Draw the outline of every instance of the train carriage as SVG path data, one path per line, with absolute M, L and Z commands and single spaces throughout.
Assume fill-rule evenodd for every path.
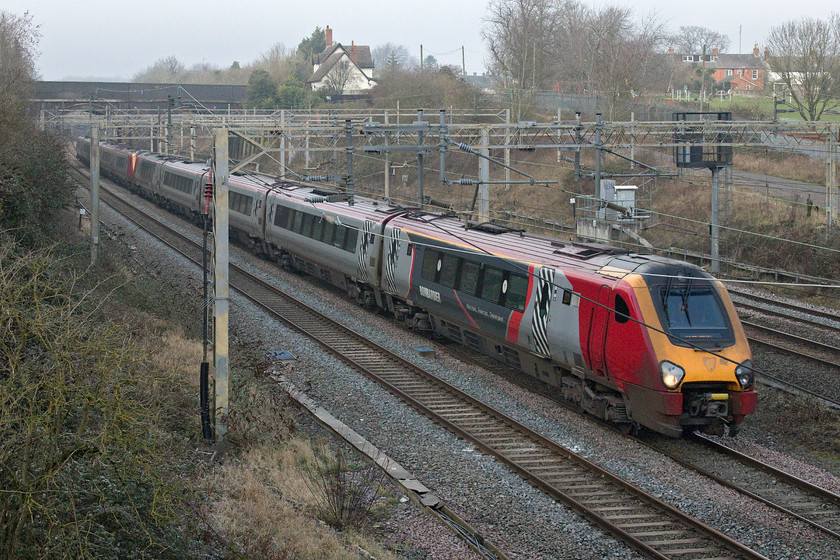
M 727 424 L 733 434 L 755 405 L 749 347 L 724 287 L 696 266 L 654 256 L 639 255 L 597 244 L 565 243 L 491 224 L 465 229 L 461 220 L 419 212 L 398 216 L 386 226 L 384 289 L 409 304 L 427 311 L 430 327 L 438 334 L 485 353 L 559 388 L 567 398 L 598 417 L 629 426 L 642 425 L 674 437 L 689 429 L 720 433 Z
M 363 200 L 354 205 L 327 201 L 337 193 L 304 185 L 287 184 L 269 193 L 270 210 L 265 230 L 265 237 L 271 248 L 269 252 L 281 255 L 284 267 L 298 269 L 325 280 L 345 290 L 360 302 L 372 308 L 380 303 L 379 285 L 379 257 L 382 245 L 382 224 L 389 216 L 377 203 Z
M 160 184 L 164 159 L 154 154 L 142 152 L 136 155 L 137 161 L 133 182 L 131 186 L 135 192 L 148 199 L 153 200 L 160 195 Z
M 206 178 L 208 171 L 199 165 L 173 160 L 163 162 L 160 172 L 160 182 L 157 190 L 159 199 L 163 201 L 165 205 L 175 212 L 186 216 L 194 222 L 199 223 L 204 189 L 202 183 L 202 177 Z
M 249 248 L 258 252 L 262 245 L 263 232 L 268 190 L 267 184 L 274 181 L 266 176 L 233 174 L 229 180 L 228 206 L 229 210 L 229 223 L 232 235 Z M 204 176 L 204 183 L 209 182 L 209 176 Z
M 565 397 L 593 415 L 632 428 L 642 426 L 674 437 L 691 430 L 736 434 L 743 419 L 755 410 L 756 396 L 750 350 L 733 305 L 723 285 L 694 265 L 650 255 L 641 255 L 604 245 L 573 243 L 529 234 L 495 224 L 467 224 L 454 217 L 357 198 L 351 207 L 345 194 L 261 175 L 234 173 L 229 180 L 229 215 L 232 235 L 287 268 L 300 270 L 338 286 L 364 306 L 389 311 L 413 328 L 447 337 L 558 387 Z M 197 221 L 203 211 L 204 185 L 210 181 L 208 166 L 102 144 L 103 173 L 151 195 L 158 202 Z M 89 164 L 89 140 L 76 140 L 77 157 Z

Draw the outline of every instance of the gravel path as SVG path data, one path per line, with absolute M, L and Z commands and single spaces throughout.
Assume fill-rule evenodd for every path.
M 397 399 L 335 359 L 324 355 L 316 344 L 277 323 L 235 293 L 231 300 L 232 347 L 249 346 L 257 352 L 285 349 L 298 357 L 285 373 L 299 387 L 326 408 L 418 476 L 451 507 L 514 559 L 575 559 L 638 558 L 637 554 L 542 494 L 499 464 L 407 407 Z M 302 277 L 288 274 L 235 248 L 230 253 L 238 263 L 249 262 L 249 269 L 298 295 L 353 328 L 561 444 L 641 486 L 648 491 L 771 558 L 797 558 L 804 560 L 840 557 L 840 542 L 826 542 L 824 537 L 804 525 L 682 469 L 660 455 L 624 439 L 582 415 L 563 410 L 543 397 L 525 391 L 499 377 L 442 355 L 429 359 L 417 357 L 409 347 L 428 343 L 425 339 L 406 331 L 387 318 L 364 312 L 348 300 Z M 201 272 L 134 232 L 135 226 L 119 227 L 124 241 L 137 247 L 136 256 L 145 269 L 175 276 L 174 282 L 187 282 L 199 294 Z M 798 475 L 822 480 L 825 486 L 840 487 L 840 477 L 768 447 L 766 433 L 763 441 L 751 440 L 747 429 L 737 443 L 751 453 L 772 457 L 773 464 L 783 464 Z M 417 527 L 427 527 L 420 540 L 438 541 L 429 524 L 418 521 Z M 445 547 L 430 553 L 426 558 L 455 558 Z M 179 228 L 197 237 L 196 230 L 182 224 Z M 104 219 L 119 223 L 106 212 Z M 236 355 L 231 356 L 234 376 Z

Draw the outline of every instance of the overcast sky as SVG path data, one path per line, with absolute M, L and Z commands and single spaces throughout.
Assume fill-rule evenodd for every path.
M 404 45 L 418 58 L 422 43 L 425 56 L 431 54 L 442 64 L 461 65 L 461 46 L 465 49 L 466 71 L 480 73 L 486 67 L 487 51 L 481 34 L 489 0 L 350 0 L 339 2 L 332 0 L 145 0 L 137 2 L 118 0 L 3 0 L 0 9 L 21 15 L 28 10 L 42 33 L 37 66 L 43 80 L 91 79 L 127 80 L 159 59 L 173 55 L 188 68 L 202 62 L 224 68 L 236 61 L 245 66 L 278 42 L 292 49 L 317 26 L 333 28 L 335 41 L 345 44 L 355 43 L 374 47 L 388 42 Z M 832 11 L 840 11 L 837 1 L 819 0 L 798 3 L 787 0 L 708 0 L 689 2 L 678 0 L 595 1 L 581 0 L 586 4 L 599 7 L 606 5 L 631 6 L 637 18 L 654 15 L 671 30 L 690 25 L 703 26 L 729 36 L 732 53 L 751 51 L 756 41 L 762 46 L 771 26 L 802 16 L 826 19 Z

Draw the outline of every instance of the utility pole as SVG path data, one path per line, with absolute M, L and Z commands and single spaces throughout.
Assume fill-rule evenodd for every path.
M 462 71 L 464 76 L 466 76 L 465 59 L 465 54 L 464 47 L 463 44 L 461 48 L 462 54 Z
M 90 158 L 91 196 L 90 205 L 91 221 L 90 225 L 91 245 L 91 262 L 94 266 L 98 262 L 100 249 L 99 244 L 99 232 L 100 228 L 99 217 L 99 208 L 100 204 L 99 197 L 100 161 L 100 133 L 98 125 L 91 128 L 91 143 Z
M 837 154 L 838 146 L 838 142 L 840 142 L 840 128 L 835 127 L 830 135 L 828 135 L 826 169 L 826 204 L 827 234 L 829 237 L 837 226 L 838 198 Z
M 711 221 L 710 225 L 711 247 L 711 275 L 717 275 L 720 271 L 719 242 L 719 175 L 722 167 L 718 166 L 711 167 L 712 177 L 711 208 Z
M 346 148 L 348 172 L 346 182 L 346 186 L 348 197 L 348 203 L 350 207 L 354 205 L 355 184 L 354 179 L 353 159 L 354 149 L 352 133 L 353 131 L 352 121 L 348 118 L 345 122 L 346 144 Z
M 390 182 L 392 167 L 390 159 L 390 150 L 386 150 L 384 155 L 385 163 L 384 192 L 384 198 L 389 204 L 391 200 L 390 193 Z M 384 138 L 386 149 L 390 144 L 390 132 L 386 132 Z M 384 120 L 386 127 L 390 124 L 389 119 L 389 113 L 386 109 L 384 113 Z
M 280 126 L 281 130 L 280 139 L 280 145 L 281 149 L 280 154 L 280 180 L 286 180 L 286 139 L 285 116 L 285 110 L 281 109 L 280 114 Z
M 601 197 L 601 178 L 602 174 L 601 170 L 602 148 L 602 133 L 603 125 L 601 112 L 596 113 L 595 142 L 595 146 L 596 152 L 594 178 L 595 180 L 594 195 L 597 199 Z
M 481 129 L 480 144 L 479 173 L 479 184 L 478 221 L 482 223 L 489 221 L 489 183 L 490 179 L 489 168 L 490 163 L 489 159 L 490 131 L 487 127 Z
M 229 412 L 229 246 L 228 195 L 229 168 L 228 151 L 228 128 L 218 128 L 213 130 L 214 144 L 214 163 L 215 167 L 213 175 L 214 195 L 214 214 L 213 219 L 214 237 L 214 266 L 213 270 L 214 288 L 214 391 L 216 440 L 219 444 L 224 441 L 227 430 L 227 419 Z
M 705 73 L 706 51 L 706 44 L 703 44 L 702 51 L 701 76 L 701 85 L 699 97 L 700 107 L 700 111 L 703 112 L 703 97 L 705 90 Z
M 418 200 L 420 209 L 422 209 L 424 205 L 424 152 L 422 149 L 424 141 L 424 133 L 421 128 L 418 132 L 418 145 L 422 148 L 417 152 L 418 170 Z M 424 125 L 423 110 L 419 108 L 418 113 L 418 120 L 414 124 L 421 127 Z

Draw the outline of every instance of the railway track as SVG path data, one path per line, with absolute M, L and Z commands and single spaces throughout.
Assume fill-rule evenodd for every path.
M 655 443 L 647 440 L 638 440 L 666 455 L 675 461 L 723 485 L 806 523 L 829 536 L 840 540 L 840 496 L 823 488 L 742 453 L 702 435 L 693 435 L 686 440 L 676 440 L 666 441 L 659 437 Z M 689 453 L 695 458 L 691 460 L 684 458 L 689 454 L 684 448 L 688 445 L 701 446 L 704 451 Z
M 347 364 L 384 386 L 394 394 L 438 423 L 504 463 L 530 483 L 646 556 L 658 559 L 759 559 L 764 557 L 745 546 L 555 443 L 349 329 L 231 264 L 230 277 L 232 287 L 293 328 L 309 336 Z M 102 200 L 121 212 L 131 215 L 130 219 L 196 263 L 201 262 L 201 248 L 183 235 L 173 231 L 103 188 Z
M 823 488 L 752 457 L 748 456 L 703 435 L 692 435 L 683 440 L 665 438 L 655 435 L 644 437 L 621 434 L 643 445 L 667 456 L 684 467 L 807 524 L 831 537 L 840 539 L 840 496 Z M 442 348 L 457 357 L 488 369 L 531 391 L 535 391 L 564 407 L 580 412 L 557 397 L 554 389 L 541 382 L 525 378 L 504 364 L 453 345 L 447 345 Z
M 764 345 L 780 351 L 800 357 L 806 360 L 823 366 L 840 370 L 840 348 L 804 337 L 792 334 L 741 319 L 746 331 L 750 342 Z
M 766 297 L 751 293 L 744 292 L 731 287 L 726 286 L 737 308 L 744 309 L 806 324 L 811 327 L 815 327 L 836 333 L 840 333 L 840 312 L 828 311 L 814 309 L 791 303 L 781 301 L 776 298 Z M 819 323 L 814 318 L 822 320 Z M 795 315 L 791 313 L 802 314 Z

